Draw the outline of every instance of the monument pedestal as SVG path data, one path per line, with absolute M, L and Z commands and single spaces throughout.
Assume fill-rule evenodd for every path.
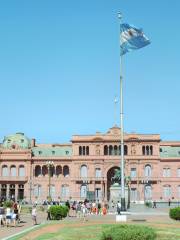
M 121 202 L 121 186 L 117 183 L 113 184 L 110 188 L 110 202 L 114 201 L 112 202 L 116 203 L 119 202 L 117 201 Z M 128 201 L 128 187 L 125 187 L 125 201 L 127 207 Z

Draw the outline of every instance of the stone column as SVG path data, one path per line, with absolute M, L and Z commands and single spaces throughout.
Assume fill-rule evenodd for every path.
M 19 200 L 18 199 L 18 184 L 15 184 L 15 201 Z
M 6 199 L 10 200 L 9 199 L 9 184 L 6 184 L 7 188 L 6 189 Z

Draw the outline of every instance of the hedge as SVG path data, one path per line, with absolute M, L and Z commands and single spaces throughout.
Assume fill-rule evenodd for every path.
M 154 230 L 155 229 L 150 228 L 150 227 L 134 225 L 128 225 L 125 224 L 121 225 L 117 225 L 107 229 L 102 233 L 101 240 L 155 240 L 156 238 L 156 234 Z
M 49 208 L 51 209 L 49 209 L 52 220 L 59 220 L 66 217 L 68 213 L 69 209 L 67 206 L 64 206 L 54 205 Z
M 177 208 L 173 208 L 169 210 L 169 214 L 170 218 L 177 220 L 180 220 L 180 207 L 175 207 Z

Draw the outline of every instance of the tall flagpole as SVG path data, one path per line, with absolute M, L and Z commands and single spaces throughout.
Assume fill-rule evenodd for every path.
M 122 62 L 121 47 L 120 50 L 120 120 L 121 138 L 121 162 L 120 166 L 121 172 L 121 211 L 126 211 L 125 198 L 125 187 L 124 166 L 124 138 L 123 133 L 124 135 L 123 118 L 123 84 L 122 67 Z M 118 17 L 120 24 L 120 48 L 121 46 L 121 30 L 122 14 L 120 13 L 118 13 Z

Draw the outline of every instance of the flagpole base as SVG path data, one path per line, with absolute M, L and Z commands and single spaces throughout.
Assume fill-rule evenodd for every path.
M 121 198 L 121 211 L 126 211 L 125 198 Z

